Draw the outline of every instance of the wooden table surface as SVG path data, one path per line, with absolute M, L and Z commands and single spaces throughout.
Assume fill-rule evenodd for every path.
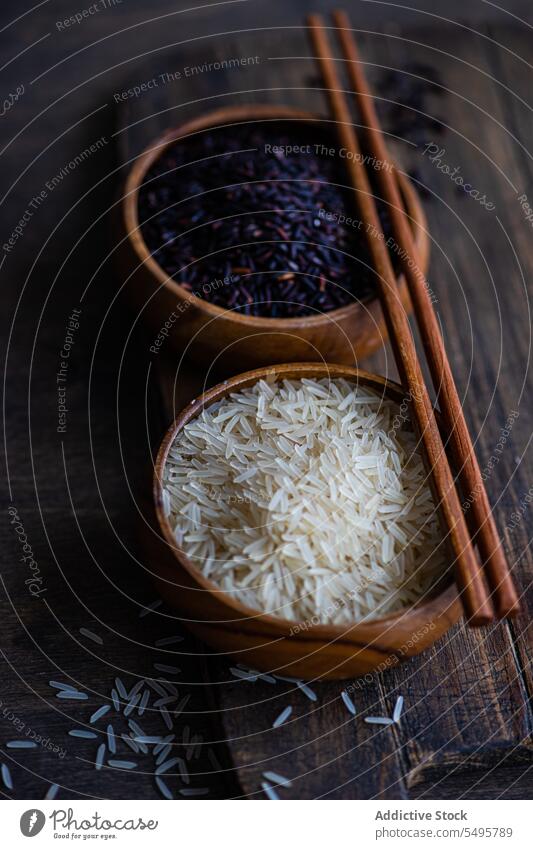
M 203 798 L 262 798 L 261 774 L 268 769 L 293 778 L 282 798 L 528 798 L 533 790 L 531 584 L 533 569 L 529 542 L 533 525 L 529 282 L 533 266 L 532 231 L 521 195 L 533 202 L 533 169 L 530 149 L 532 61 L 531 34 L 513 18 L 471 28 L 413 14 L 390 26 L 361 26 L 360 43 L 395 156 L 420 185 L 433 242 L 429 280 L 497 521 L 523 600 L 524 613 L 515 621 L 476 631 L 458 626 L 421 657 L 353 684 L 358 715 L 353 719 L 339 697 L 343 684 L 310 682 L 316 702 L 290 682 L 237 681 L 230 672 L 231 662 L 192 640 L 169 608 L 144 609 L 156 599 L 137 535 L 153 452 L 176 411 L 196 394 L 205 377 L 195 363 L 181 364 L 167 352 L 150 354 L 150 339 L 119 297 L 107 222 L 124 167 L 159 130 L 226 101 L 287 103 L 325 114 L 325 103 L 300 23 L 301 7 L 270 20 L 246 11 L 216 27 L 204 16 L 143 26 L 138 3 L 60 32 L 53 22 L 76 11 L 63 2 L 53 16 L 31 15 L 13 26 L 25 44 L 39 43 L 21 60 L 12 46 L 5 90 L 26 89 L 9 111 L 9 133 L 3 155 L 2 194 L 6 193 L 3 244 L 28 212 L 10 251 L 2 250 L 6 396 L 5 439 L 7 474 L 6 520 L 1 527 L 2 555 L 0 730 L 0 762 L 8 764 L 15 789 L 3 788 L 4 797 L 41 798 L 51 783 L 59 784 L 58 798 L 158 798 L 151 753 L 133 753 L 120 737 L 133 717 L 146 734 L 167 734 L 155 684 L 142 685 L 152 694 L 143 717 L 114 710 L 91 726 L 90 714 L 110 701 L 116 675 L 128 689 L 150 677 L 168 677 L 178 694 L 168 705 L 176 755 L 185 759 L 192 778 L 169 774 L 167 782 L 177 799 L 191 788 Z M 115 94 L 165 73 L 231 56 L 260 56 L 259 62 L 237 71 L 204 72 L 116 102 Z M 136 760 L 136 770 L 94 769 L 94 759 L 109 722 L 119 738 L 116 758 Z M 406 698 L 402 724 L 389 729 L 364 724 L 364 715 L 390 713 L 399 694 Z M 70 315 L 79 310 L 64 383 L 56 383 Z M 70 683 L 89 697 L 79 701 L 57 699 L 49 680 Z M 360 365 L 395 376 L 390 349 Z M 58 386 L 65 387 L 65 431 L 58 434 Z M 273 730 L 272 721 L 289 703 L 294 709 L 287 724 Z M 461 192 L 452 178 L 460 172 L 478 196 Z M 31 750 L 7 747 L 16 738 L 38 743 Z M 75 728 L 95 731 L 95 739 L 69 736 Z M 176 634 L 185 641 L 156 647 L 156 642 Z M 434 79 L 415 99 L 419 78 Z M 153 664 L 173 665 L 180 671 L 161 673 Z M 95 150 L 75 160 L 100 138 Z

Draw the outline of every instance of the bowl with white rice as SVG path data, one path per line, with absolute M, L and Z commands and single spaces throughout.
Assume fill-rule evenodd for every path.
M 213 648 L 236 656 L 249 667 L 305 677 L 343 678 L 390 666 L 428 647 L 460 617 L 460 606 L 449 568 L 451 562 L 402 387 L 383 378 L 348 366 L 299 363 L 258 369 L 229 379 L 191 402 L 171 426 L 163 441 L 155 464 L 154 493 L 156 524 L 152 534 L 151 559 L 160 593 L 177 609 L 187 627 Z

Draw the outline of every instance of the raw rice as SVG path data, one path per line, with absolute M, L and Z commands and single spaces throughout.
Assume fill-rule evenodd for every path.
M 98 635 L 86 628 L 82 627 L 79 631 L 81 635 L 86 637 L 92 641 L 99 645 L 103 645 L 103 639 Z
M 149 690 L 145 690 L 138 708 L 138 714 L 140 718 L 143 714 L 148 704 L 150 698 L 150 694 Z
M 108 724 L 106 732 L 107 736 L 108 746 L 109 750 L 112 754 L 116 754 L 116 738 L 114 732 L 113 726 L 110 724 Z
M 395 723 L 399 723 L 401 716 L 403 708 L 404 700 L 403 696 L 399 695 L 397 699 L 394 709 L 392 718 Z
M 173 729 L 173 723 L 169 712 L 165 706 L 161 706 L 159 709 L 161 715 L 166 726 L 169 731 Z
M 118 759 L 112 759 L 108 761 L 108 766 L 116 768 L 129 770 L 137 768 L 137 763 L 133 761 L 124 760 Z
M 6 764 L 1 764 L 1 776 L 5 787 L 9 790 L 13 790 L 13 784 L 10 771 Z
M 156 785 L 164 797 L 169 800 L 173 800 L 174 798 L 172 793 L 167 784 L 158 776 L 156 776 L 155 781 Z
M 124 717 L 128 717 L 133 711 L 137 706 L 140 701 L 141 697 L 139 693 L 132 697 L 124 710 Z
M 151 686 L 153 690 L 161 696 L 164 697 L 168 695 L 167 691 L 156 681 L 152 679 L 147 679 L 146 683 Z
M 170 448 L 163 474 L 163 500 L 167 517 L 179 545 L 201 572 L 234 598 L 253 608 L 301 622 L 345 623 L 388 614 L 411 604 L 425 594 L 445 571 L 446 560 L 435 509 L 414 435 L 396 403 L 343 379 L 304 379 L 274 383 L 261 381 L 208 407 L 179 432 Z
M 59 785 L 56 783 L 50 785 L 45 796 L 46 801 L 47 800 L 54 800 L 56 797 L 59 790 Z
M 137 754 L 141 751 L 139 746 L 137 744 L 129 735 L 122 733 L 121 738 L 128 747 Z
M 103 705 L 93 713 L 90 718 L 90 723 L 93 724 L 96 722 L 107 713 L 111 710 L 110 705 Z
M 175 734 L 170 734 L 163 738 L 159 744 L 154 747 L 152 755 L 157 756 L 163 749 L 165 747 L 173 742 L 175 738 Z
M 353 701 L 345 689 L 341 693 L 342 699 L 346 707 L 351 714 L 355 716 L 357 711 L 355 705 Z
M 258 681 L 258 674 L 254 672 L 250 671 L 246 671 L 235 667 L 231 667 L 230 671 L 233 676 L 239 679 L 254 682 Z
M 267 781 L 263 781 L 261 784 L 262 789 L 270 800 L 279 800 L 279 796 L 272 785 Z
M 84 700 L 88 700 L 88 695 L 82 692 L 73 690 L 62 690 L 56 694 L 56 698 L 63 700 L 76 700 L 80 701 Z
M 169 760 L 162 763 L 156 767 L 156 774 L 161 774 L 166 772 L 174 766 L 180 762 L 180 758 L 175 757 L 175 758 Z
M 73 729 L 68 732 L 69 736 L 86 739 L 96 739 L 98 734 L 82 729 Z
M 292 713 L 292 706 L 287 706 L 278 716 L 274 721 L 272 725 L 273 728 L 277 728 L 281 726 L 281 725 L 285 723 Z
M 73 685 L 61 683 L 50 679 L 49 684 L 52 688 L 65 692 L 77 692 L 76 688 Z
M 116 690 L 121 699 L 125 700 L 129 697 L 125 686 L 121 679 L 117 677 L 115 680 L 115 684 Z
M 167 743 L 164 747 L 159 753 L 154 748 L 153 752 L 153 756 L 157 754 L 156 762 L 156 766 L 158 766 L 163 763 L 164 763 L 168 755 L 172 751 L 172 747 L 170 743 Z
M 263 772 L 263 777 L 268 781 L 274 784 L 278 784 L 282 786 L 288 787 L 292 787 L 292 781 L 289 779 L 275 772 L 271 771 Z
M 105 744 L 103 743 L 98 746 L 97 753 L 95 763 L 95 770 L 101 770 L 103 764 L 106 748 Z
M 298 681 L 297 685 L 301 692 L 305 694 L 309 700 L 314 701 L 318 698 L 315 692 L 303 681 Z
M 394 724 L 394 720 L 388 717 L 380 716 L 365 717 L 365 722 L 369 724 L 373 724 L 389 726 Z
M 130 701 L 141 691 L 145 684 L 144 679 L 141 679 L 132 687 L 128 694 L 128 697 Z
M 139 724 L 134 721 L 133 719 L 129 719 L 128 724 L 130 728 L 134 733 L 137 736 L 145 736 L 145 731 L 141 728 Z

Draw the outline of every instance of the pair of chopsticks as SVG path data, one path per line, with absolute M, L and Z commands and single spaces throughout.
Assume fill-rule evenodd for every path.
M 338 36 L 349 79 L 365 131 L 366 151 L 384 164 L 375 174 L 391 219 L 394 239 L 398 247 L 404 273 L 432 379 L 438 397 L 445 429 L 464 495 L 472 499 L 470 511 L 471 528 L 468 528 L 423 375 L 407 316 L 398 296 L 396 276 L 386 244 L 375 201 L 345 96 L 342 90 L 322 18 L 314 14 L 307 18 L 309 34 L 336 124 L 339 140 L 354 156 L 345 160 L 350 182 L 355 194 L 360 216 L 366 223 L 365 231 L 371 258 L 376 274 L 380 298 L 400 377 L 410 400 L 415 425 L 422 447 L 435 498 L 439 506 L 445 531 L 450 539 L 455 559 L 455 578 L 469 625 L 478 626 L 519 612 L 518 597 L 501 544 L 462 409 L 425 277 L 418 265 L 416 247 L 399 189 L 394 169 L 390 161 L 370 90 L 367 84 L 347 15 L 336 11 L 333 15 L 334 30 Z M 477 544 L 482 563 L 478 559 L 473 543 Z

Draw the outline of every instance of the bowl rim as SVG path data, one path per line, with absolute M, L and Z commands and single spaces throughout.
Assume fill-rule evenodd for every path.
M 138 260 L 138 267 L 144 267 L 156 278 L 157 282 L 182 300 L 188 301 L 192 306 L 212 317 L 225 319 L 241 325 L 271 331 L 275 327 L 290 329 L 300 329 L 304 327 L 314 327 L 341 320 L 359 307 L 359 302 L 355 301 L 333 310 L 316 315 L 288 318 L 261 316 L 249 316 L 221 307 L 195 295 L 174 280 L 154 258 L 146 245 L 139 221 L 138 212 L 139 193 L 145 176 L 150 168 L 172 144 L 179 140 L 187 139 L 208 129 L 218 129 L 227 125 L 235 126 L 282 120 L 312 124 L 316 123 L 328 127 L 336 122 L 311 112 L 288 106 L 271 104 L 243 104 L 217 108 L 190 119 L 161 133 L 136 157 L 127 175 L 120 201 L 127 242 L 131 245 Z M 427 256 L 429 249 L 429 238 L 425 214 L 418 195 L 409 181 L 399 170 L 395 169 L 417 247 L 421 256 Z M 379 301 L 377 294 L 368 296 L 363 302 L 368 304 Z M 403 280 L 403 273 L 396 276 L 399 282 Z
M 163 509 L 162 486 L 162 476 L 170 448 L 177 433 L 203 410 L 228 394 L 267 378 L 282 379 L 290 374 L 295 380 L 294 372 L 300 373 L 301 377 L 318 377 L 344 378 L 348 380 L 361 380 L 393 400 L 400 402 L 406 398 L 406 393 L 400 384 L 385 377 L 356 367 L 332 363 L 298 362 L 266 366 L 238 374 L 208 389 L 184 407 L 167 430 L 160 445 L 154 466 L 152 495 L 157 523 L 165 541 L 177 562 L 201 588 L 197 591 L 205 591 L 218 598 L 221 604 L 234 611 L 241 618 L 233 620 L 213 620 L 213 624 L 235 624 L 244 619 L 258 621 L 294 636 L 299 625 L 298 637 L 311 640 L 318 639 L 333 641 L 353 641 L 353 634 L 375 636 L 375 632 L 409 620 L 413 615 L 424 616 L 429 623 L 437 615 L 451 610 L 458 597 L 458 593 L 452 575 L 444 576 L 437 584 L 433 591 L 413 604 L 381 617 L 368 620 L 347 622 L 338 625 L 286 619 L 248 606 L 223 591 L 216 583 L 205 577 L 192 563 L 185 553 L 177 544 Z

